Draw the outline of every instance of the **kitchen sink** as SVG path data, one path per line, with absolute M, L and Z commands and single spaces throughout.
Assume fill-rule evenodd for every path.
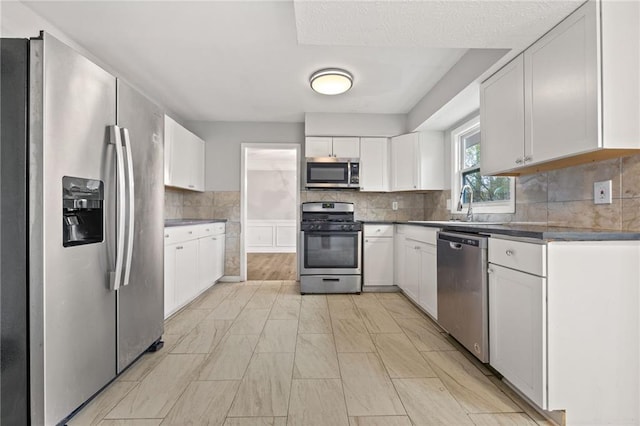
M 441 225 L 443 226 L 452 225 L 458 225 L 462 226 L 469 225 L 502 225 L 506 222 L 500 222 L 478 221 L 463 221 L 451 220 L 449 221 L 408 221 L 408 223 Z

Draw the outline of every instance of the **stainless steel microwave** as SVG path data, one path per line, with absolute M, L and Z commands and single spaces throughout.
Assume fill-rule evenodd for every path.
M 311 158 L 306 158 L 305 173 L 305 188 L 322 188 L 327 189 L 334 188 L 359 189 L 359 158 L 354 158 L 316 157 Z

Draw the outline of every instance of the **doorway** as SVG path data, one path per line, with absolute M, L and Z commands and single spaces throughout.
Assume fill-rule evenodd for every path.
M 261 143 L 259 144 L 242 144 L 241 220 L 240 269 L 241 280 L 297 280 L 297 251 L 299 227 L 299 203 L 300 185 L 299 168 L 300 144 L 279 144 Z

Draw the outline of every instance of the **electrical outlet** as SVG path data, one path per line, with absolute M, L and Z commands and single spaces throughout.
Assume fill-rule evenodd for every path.
M 392 204 L 392 210 L 396 211 L 397 209 L 398 211 L 398 203 L 397 201 L 393 201 Z
M 594 204 L 612 204 L 612 180 L 608 180 L 606 181 L 594 182 Z

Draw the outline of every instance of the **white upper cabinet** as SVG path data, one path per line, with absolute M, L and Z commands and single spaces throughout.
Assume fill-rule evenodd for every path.
M 360 191 L 383 192 L 389 191 L 389 142 L 388 138 L 378 137 L 370 137 L 366 138 L 361 138 L 360 145 Z
M 525 163 L 534 164 L 599 148 L 598 127 L 598 36 L 596 16 L 596 3 L 588 2 L 524 52 L 525 78 L 525 110 L 527 127 L 525 135 Z
M 524 123 L 524 62 L 523 55 L 521 54 L 482 84 L 480 89 L 481 113 L 480 119 L 482 140 L 481 172 L 485 175 L 499 173 L 522 165 L 524 156 L 524 138 L 525 134 Z
M 305 157 L 327 157 L 350 158 L 358 158 L 360 154 L 360 137 L 318 137 L 310 136 L 305 138 Z
M 204 141 L 169 117 L 165 115 L 165 185 L 168 186 L 196 191 L 204 191 L 204 168 L 205 148 Z
M 640 2 L 598 2 L 592 0 L 587 2 L 512 61 L 481 85 L 482 167 L 483 174 L 512 174 L 531 173 L 635 153 L 640 147 L 640 99 L 637 95 L 640 90 Z
M 329 157 L 333 155 L 332 141 L 332 137 L 306 137 L 305 142 L 305 157 Z
M 444 169 L 444 140 L 442 132 L 419 132 L 396 136 L 391 139 L 391 191 L 426 190 L 441 190 L 445 188 Z

